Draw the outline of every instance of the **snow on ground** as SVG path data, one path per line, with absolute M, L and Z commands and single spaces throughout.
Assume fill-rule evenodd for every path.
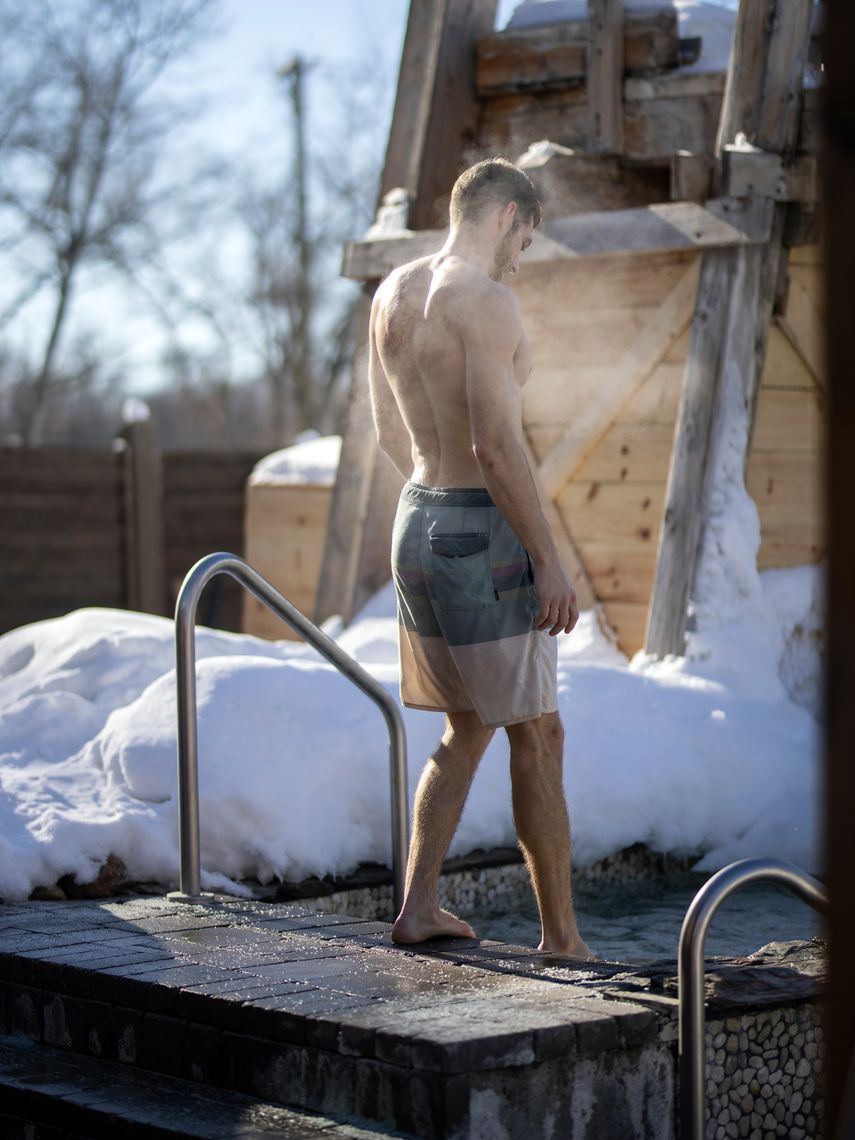
M 819 673 L 817 567 L 761 574 L 749 621 L 744 612 L 704 635 L 694 634 L 688 658 L 628 661 L 601 634 L 592 611 L 559 644 L 559 704 L 567 730 L 565 767 L 577 863 L 586 864 L 640 840 L 662 851 L 704 850 L 707 869 L 747 854 L 785 857 L 816 871 L 819 727 L 811 712 Z M 167 619 L 121 611 L 91 608 L 13 631 L 0 638 L 0 895 L 16 899 L 70 871 L 86 882 L 111 851 L 124 859 L 133 878 L 175 883 L 177 871 L 173 626 Z M 361 861 L 389 861 L 388 750 L 384 721 L 375 706 L 304 646 L 200 629 L 197 642 L 203 885 L 209 889 L 246 876 L 291 878 L 349 871 Z M 514 842 L 504 733 L 492 742 L 475 782 L 452 853 Z M 326 628 L 391 691 L 397 691 L 394 595 L 387 585 L 346 630 L 333 620 Z M 411 787 L 441 731 L 441 715 L 405 709 Z

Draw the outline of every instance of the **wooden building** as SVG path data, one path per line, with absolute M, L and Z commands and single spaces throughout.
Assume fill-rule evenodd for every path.
M 353 242 L 344 253 L 344 274 L 364 282 L 363 327 L 375 285 L 390 268 L 441 246 L 449 191 L 461 168 L 496 152 L 521 163 L 541 191 L 545 216 L 514 285 L 534 351 L 534 367 L 524 398 L 524 426 L 543 502 L 584 607 L 593 605 L 624 651 L 683 652 L 688 601 L 709 503 L 711 455 L 734 414 L 744 416 L 744 473 L 761 522 L 760 568 L 816 563 L 824 554 L 820 481 L 824 417 L 822 259 L 818 226 L 818 89 L 804 84 L 806 64 L 818 62 L 810 0 L 742 0 L 728 69 L 709 72 L 687 67 L 700 45 L 680 40 L 675 9 L 625 13 L 617 0 L 589 0 L 589 19 L 496 33 L 493 0 L 422 0 L 411 8 L 380 195 L 402 187 L 410 204 L 406 230 Z M 400 480 L 374 442 L 367 409 L 364 356 L 355 363 L 351 410 L 323 559 L 317 615 L 352 614 L 388 576 L 389 536 Z M 723 399 L 726 375 L 739 386 L 740 409 Z

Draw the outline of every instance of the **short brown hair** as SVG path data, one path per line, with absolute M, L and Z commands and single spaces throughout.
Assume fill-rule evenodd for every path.
M 462 221 L 478 222 L 487 210 L 495 206 L 503 206 L 513 201 L 517 204 L 520 218 L 536 227 L 541 222 L 541 208 L 535 187 L 528 176 L 506 159 L 497 157 L 482 161 L 465 170 L 458 178 L 452 190 L 449 209 L 451 222 L 454 226 Z

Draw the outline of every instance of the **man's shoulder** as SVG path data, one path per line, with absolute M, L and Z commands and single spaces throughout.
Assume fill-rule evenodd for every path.
M 382 305 L 386 300 L 394 295 L 398 294 L 410 284 L 414 284 L 417 278 L 429 272 L 430 256 L 413 260 L 393 269 L 383 279 L 375 292 L 374 300 L 375 308 Z
M 495 281 L 483 273 L 473 274 L 471 280 L 461 284 L 461 313 L 470 319 L 474 318 L 481 322 L 493 322 L 517 324 L 519 320 L 519 306 L 515 295 L 512 290 L 502 283 Z

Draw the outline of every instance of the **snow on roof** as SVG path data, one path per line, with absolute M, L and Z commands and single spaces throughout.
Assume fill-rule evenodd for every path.
M 723 71 L 727 69 L 736 14 L 734 10 L 705 0 L 663 0 L 659 4 L 653 0 L 624 0 L 625 11 L 648 11 L 673 7 L 677 10 L 679 37 L 684 38 L 702 37 L 701 57 L 693 64 L 682 70 L 701 71 Z M 513 12 L 507 25 L 508 29 L 520 29 L 569 20 L 587 20 L 587 0 L 524 0 Z
M 340 456 L 342 439 L 337 435 L 321 437 L 316 434 L 303 438 L 293 445 L 265 456 L 256 464 L 249 478 L 249 485 L 283 485 L 306 484 L 329 486 L 334 485 Z
M 626 11 L 650 11 L 675 7 L 678 19 L 678 34 L 681 39 L 701 38 L 701 54 L 694 63 L 681 66 L 680 72 L 725 72 L 728 68 L 736 16 L 735 1 L 719 3 L 707 0 L 623 0 Z M 523 0 L 514 10 L 507 25 L 508 29 L 521 29 L 570 20 L 587 20 L 587 0 Z M 821 84 L 821 71 L 815 64 L 808 62 L 805 68 L 805 86 L 815 87 Z M 823 17 L 823 5 L 814 0 L 812 25 L 815 34 L 819 28 Z

